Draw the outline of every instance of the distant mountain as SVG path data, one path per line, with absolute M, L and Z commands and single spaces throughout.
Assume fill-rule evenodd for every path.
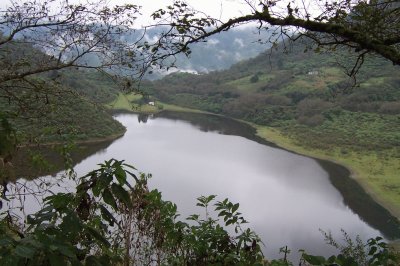
M 146 78 L 154 80 L 173 72 L 203 73 L 207 73 L 211 71 L 226 69 L 236 63 L 249 58 L 257 56 L 260 52 L 265 51 L 271 45 L 261 44 L 260 41 L 266 41 L 271 33 L 264 31 L 259 33 L 247 28 L 237 28 L 213 36 L 206 41 L 193 44 L 189 46 L 192 52 L 189 58 L 182 54 L 177 55 L 175 63 L 176 67 L 168 71 L 164 69 L 160 70 L 156 70 L 151 74 L 146 75 Z M 149 29 L 144 36 L 147 41 L 155 40 L 161 29 Z M 138 35 L 143 33 L 140 31 L 136 31 L 121 37 L 124 41 L 132 41 L 136 40 Z
M 179 55 L 177 65 L 182 70 L 193 70 L 200 73 L 207 73 L 211 71 L 226 69 L 236 63 L 255 56 L 269 48 L 269 45 L 267 46 L 258 42 L 258 40 L 264 40 L 270 35 L 267 33 L 262 31 L 261 35 L 249 29 L 245 28 L 246 29 L 237 29 L 221 33 L 210 38 L 206 42 L 193 44 L 191 47 L 192 52 L 189 58 Z
M 154 69 L 151 74 L 147 72 L 146 78 L 151 80 L 159 78 L 173 72 L 206 73 L 212 71 L 226 69 L 236 63 L 249 58 L 257 56 L 260 52 L 265 51 L 271 45 L 261 44 L 260 41 L 266 41 L 271 34 L 267 31 L 258 32 L 246 27 L 241 27 L 215 35 L 205 41 L 190 45 L 191 55 L 188 57 L 182 54 L 177 55 L 175 64 L 176 68 L 171 68 L 170 70 L 162 69 Z M 162 27 L 148 29 L 146 32 L 137 28 L 127 32 L 115 34 L 113 37 L 125 42 L 134 43 L 139 40 L 146 41 L 150 43 L 157 41 L 159 35 L 163 29 Z M 89 54 L 78 60 L 91 66 L 97 66 L 101 60 L 96 54 Z M 32 32 L 24 32 L 25 37 L 34 37 L 39 34 L 47 34 L 48 29 L 39 28 Z M 5 35 L 9 31 L 7 27 L 4 26 L 0 28 Z M 17 34 L 16 39 L 23 36 L 21 34 Z M 174 61 L 171 57 L 169 62 Z

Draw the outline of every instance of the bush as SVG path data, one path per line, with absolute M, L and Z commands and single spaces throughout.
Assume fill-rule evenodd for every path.
M 286 106 L 291 105 L 292 101 L 291 99 L 285 96 L 279 95 L 268 95 L 265 101 L 268 104 L 275 105 Z
M 253 75 L 250 79 L 250 82 L 253 83 L 257 83 L 259 81 L 259 77 L 258 74 Z
M 164 105 L 163 105 L 159 103 L 157 105 L 157 109 L 159 110 L 163 110 L 164 109 Z
M 380 113 L 388 114 L 392 114 L 395 115 L 400 114 L 400 101 L 397 101 L 393 102 L 386 102 L 382 104 L 379 110 Z
M 324 116 L 320 114 L 318 114 L 310 117 L 302 116 L 301 116 L 296 120 L 301 124 L 302 124 L 313 127 L 318 126 L 322 124 L 323 124 L 324 120 Z
M 299 102 L 297 106 L 297 112 L 299 117 L 303 116 L 308 117 L 309 117 L 320 114 L 324 111 L 328 110 L 333 107 L 333 104 L 329 102 L 319 99 L 316 98 L 312 99 L 305 99 Z

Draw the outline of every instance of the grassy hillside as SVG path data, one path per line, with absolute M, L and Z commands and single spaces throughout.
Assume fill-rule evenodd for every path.
M 142 94 L 134 93 L 128 93 L 128 94 L 120 92 L 116 98 L 111 102 L 105 105 L 106 107 L 115 111 L 125 111 L 132 112 L 149 114 L 153 114 L 158 113 L 164 110 L 180 112 L 199 113 L 204 113 L 206 112 L 196 109 L 183 107 L 176 105 L 164 103 L 157 100 L 152 97 L 148 98 L 143 96 Z M 154 106 L 149 104 L 150 100 L 154 102 Z
M 178 74 L 170 75 L 160 81 L 155 81 L 149 90 L 162 101 L 188 107 L 225 115 L 251 122 L 256 124 L 260 135 L 285 147 L 309 155 L 337 161 L 351 168 L 353 176 L 379 201 L 400 218 L 400 181 L 398 177 L 400 172 L 400 78 L 398 74 L 400 69 L 379 58 L 368 58 L 357 76 L 357 85 L 352 87 L 352 81 L 345 75 L 343 66 L 350 68 L 355 61 L 353 55 L 344 51 L 333 54 L 308 52 L 306 46 L 296 45 L 289 53 L 273 50 L 235 65 L 228 70 L 215 72 L 205 75 Z

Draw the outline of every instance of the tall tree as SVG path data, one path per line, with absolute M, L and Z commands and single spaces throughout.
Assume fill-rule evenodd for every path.
M 3 67 L 0 77 L 0 84 L 7 81 L 18 80 L 36 74 L 71 67 L 102 69 L 111 69 L 116 66 L 133 68 L 140 73 L 142 69 L 141 64 L 132 65 L 131 61 L 145 62 L 145 51 L 138 48 L 137 44 L 141 36 L 129 42 L 121 41 L 120 34 L 131 33 L 140 8 L 135 5 L 128 5 L 109 7 L 106 0 L 102 0 L 80 4 L 71 4 L 66 0 L 51 0 L 47 1 L 33 0 L 31 1 L 15 1 L 5 10 L 0 10 L 0 31 L 2 35 L 0 41 L 0 49 Z M 9 57 L 12 46 L 17 43 L 24 43 L 42 51 L 41 55 L 36 55 L 35 62 L 29 62 L 22 56 Z M 8 59 L 5 63 L 3 59 Z
M 73 4 L 66 0 L 32 0 L 28 1 L 20 0 L 10 1 L 9 7 L 0 11 L 0 118 L 26 115 L 40 117 L 43 113 L 50 112 L 42 107 L 50 102 L 53 96 L 61 100 L 63 93 L 76 93 L 76 91 L 60 86 L 58 77 L 63 70 L 74 69 L 93 69 L 103 72 L 119 81 L 124 80 L 124 85 L 131 86 L 132 80 L 142 78 L 146 70 L 157 64 L 157 57 L 156 48 L 163 45 L 158 39 L 152 42 L 147 38 L 145 29 L 135 29 L 137 16 L 140 15 L 140 7 L 133 4 L 118 5 L 111 8 L 107 0 L 90 0 Z M 120 79 L 121 75 L 129 79 Z M 0 127 L 0 131 L 4 131 L 4 127 Z

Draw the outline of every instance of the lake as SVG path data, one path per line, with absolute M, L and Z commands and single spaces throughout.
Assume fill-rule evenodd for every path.
M 196 206 L 196 197 L 215 194 L 220 201 L 228 197 L 234 203 L 240 203 L 240 209 L 252 229 L 257 232 L 265 244 L 264 253 L 268 258 L 280 258 L 279 248 L 287 245 L 292 251 L 291 258 L 298 259 L 298 249 L 304 249 L 310 254 L 330 255 L 336 251 L 325 244 L 323 235 L 320 230 L 331 232 L 337 240 L 343 239 L 342 229 L 352 236 L 360 235 L 363 240 L 377 236 L 383 236 L 387 238 L 400 238 L 399 222 L 368 196 L 356 182 L 349 178 L 349 172 L 343 167 L 329 162 L 316 160 L 281 149 L 255 136 L 254 131 L 250 126 L 225 118 L 210 115 L 163 112 L 153 117 L 134 114 L 119 114 L 114 117 L 128 129 L 124 136 L 104 146 L 78 163 L 74 169 L 80 174 L 84 174 L 90 170 L 97 168 L 98 163 L 113 158 L 132 164 L 142 172 L 154 175 L 149 182 L 150 188 L 156 188 L 162 191 L 164 199 L 176 203 L 183 218 L 195 213 L 203 214 L 203 210 Z

